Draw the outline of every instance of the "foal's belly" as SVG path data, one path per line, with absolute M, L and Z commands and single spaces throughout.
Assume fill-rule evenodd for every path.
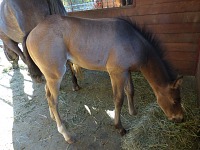
M 98 59 L 94 60 L 89 59 L 85 58 L 86 59 L 82 58 L 75 58 L 69 57 L 68 60 L 73 63 L 83 68 L 91 70 L 95 70 L 106 71 L 106 62 L 103 60 Z

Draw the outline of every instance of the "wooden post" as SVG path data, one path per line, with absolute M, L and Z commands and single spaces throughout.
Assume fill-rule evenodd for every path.
M 198 99 L 197 100 L 199 108 L 200 106 L 200 41 L 199 44 L 199 54 L 197 62 L 196 76 L 197 82 L 197 93 Z

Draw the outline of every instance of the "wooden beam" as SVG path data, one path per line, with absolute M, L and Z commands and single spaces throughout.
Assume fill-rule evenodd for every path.
M 152 4 L 146 5 L 138 5 L 139 1 L 143 1 L 141 0 L 137 0 L 136 3 L 136 7 L 131 14 L 134 15 L 144 15 L 161 14 L 161 13 L 164 14 L 176 13 L 185 12 L 196 12 L 200 11 L 200 1 L 198 0 L 189 0 L 176 2 L 162 3 L 157 4 L 151 3 L 152 1 L 149 2 Z
M 153 5 L 157 4 L 166 3 L 178 2 L 185 1 L 183 0 L 150 0 L 152 1 L 146 0 L 136 0 L 137 5 L 150 5 L 155 4 Z
M 198 45 L 199 44 L 191 43 L 163 43 L 163 45 L 167 50 L 168 51 L 183 52 L 189 52 L 196 53 L 196 56 L 198 56 L 198 51 L 197 53 Z M 194 60 L 195 61 L 196 61 L 196 57 L 192 59 Z
M 174 33 L 176 34 L 171 33 L 173 34 L 169 34 L 165 33 L 167 34 L 156 34 L 156 38 L 157 37 L 164 43 L 192 43 L 197 44 L 197 46 L 195 50 L 193 51 L 197 51 L 198 47 L 199 37 L 200 39 L 200 33 L 182 33 L 178 34 Z
M 196 74 L 197 86 L 197 94 L 198 98 L 197 102 L 199 107 L 200 107 L 200 41 L 199 44 L 199 56 L 197 62 L 198 63 L 197 66 Z
M 141 24 L 164 24 L 169 23 L 173 24 L 184 23 L 196 23 L 200 22 L 200 11 L 198 12 L 187 12 L 175 13 L 159 14 L 143 15 L 135 15 L 129 17 L 138 23 Z
M 172 65 L 175 70 L 176 71 L 181 75 L 185 75 L 194 76 L 195 74 L 195 62 L 183 61 L 174 60 L 170 58 L 171 59 L 167 59 L 171 65 Z
M 158 24 L 146 25 L 147 28 L 151 31 L 156 34 L 168 34 L 173 33 L 173 34 L 177 33 L 175 34 L 186 33 L 200 33 L 200 23 L 185 23 L 173 24 L 169 24 L 165 23 L 167 24 Z

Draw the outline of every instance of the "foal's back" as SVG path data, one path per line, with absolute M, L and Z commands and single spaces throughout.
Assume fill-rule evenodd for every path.
M 34 59 L 38 61 L 37 65 L 39 65 L 40 61 L 46 61 L 44 60 L 40 60 L 41 55 L 45 53 L 45 57 L 49 57 L 49 60 L 56 60 L 53 58 L 62 57 L 58 60 L 66 61 L 68 60 L 84 68 L 95 70 L 107 70 L 114 67 L 118 67 L 118 69 L 126 70 L 128 69 L 133 70 L 137 69 L 142 62 L 145 48 L 142 43 L 143 42 L 136 30 L 132 26 L 130 23 L 121 19 L 112 18 L 104 19 L 85 19 L 70 17 L 62 17 L 55 15 L 51 16 L 43 22 L 38 25 L 30 34 L 27 40 L 28 49 L 35 49 L 33 50 L 29 50 L 30 54 Z M 40 62 L 43 64 L 46 62 Z M 55 64 L 59 64 L 57 61 Z

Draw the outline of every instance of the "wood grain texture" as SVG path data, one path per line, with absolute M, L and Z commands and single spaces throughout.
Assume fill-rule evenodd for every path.
M 146 27 L 153 31 L 155 33 L 200 33 L 200 23 L 187 23 L 173 24 L 169 24 L 165 23 L 167 24 L 162 24 L 150 25 L 146 25 Z
M 152 1 L 148 0 L 136 0 L 137 4 L 137 6 L 142 5 L 151 5 L 165 3 L 179 2 L 182 1 L 190 1 L 188 0 L 150 0 Z
M 187 0 L 189 1 L 181 1 L 168 3 L 164 3 L 154 4 L 148 5 L 138 6 L 136 0 L 136 7 L 137 8 L 133 9 L 132 15 L 139 15 L 137 16 L 145 15 L 162 14 L 180 13 L 181 12 L 196 12 L 200 11 L 200 1 L 195 0 L 197 1 Z
M 130 16 L 131 19 L 140 24 L 164 24 L 166 23 L 168 24 L 177 23 L 175 24 L 180 23 L 199 23 L 200 21 L 200 12 L 184 12 L 180 13 L 164 14 L 149 15 L 145 15 L 141 16 L 136 15 Z
M 200 33 L 177 33 L 179 34 L 175 33 L 170 33 L 172 34 L 168 33 L 170 34 L 166 33 L 164 34 L 160 33 L 162 34 L 155 34 L 162 42 L 167 43 L 194 43 L 194 44 L 198 43 L 198 41 L 200 37 Z
M 188 61 L 195 62 L 196 54 L 197 53 L 193 53 L 189 51 L 187 52 L 168 52 L 166 55 L 166 57 L 173 60 L 184 61 Z
M 179 74 L 184 75 L 189 75 L 194 76 L 195 74 L 195 64 L 193 60 L 193 62 L 185 61 L 181 61 L 170 59 L 168 59 L 170 63 Z
M 175 52 L 173 51 L 178 52 L 187 52 L 196 53 L 196 57 L 197 55 L 197 50 L 198 46 L 197 44 L 189 43 L 164 43 L 163 45 L 166 50 L 170 52 Z M 197 57 L 193 58 L 196 59 L 196 58 Z
M 200 41 L 199 43 L 199 54 L 197 66 L 196 73 L 197 87 L 197 91 L 198 101 L 198 105 L 200 108 Z

